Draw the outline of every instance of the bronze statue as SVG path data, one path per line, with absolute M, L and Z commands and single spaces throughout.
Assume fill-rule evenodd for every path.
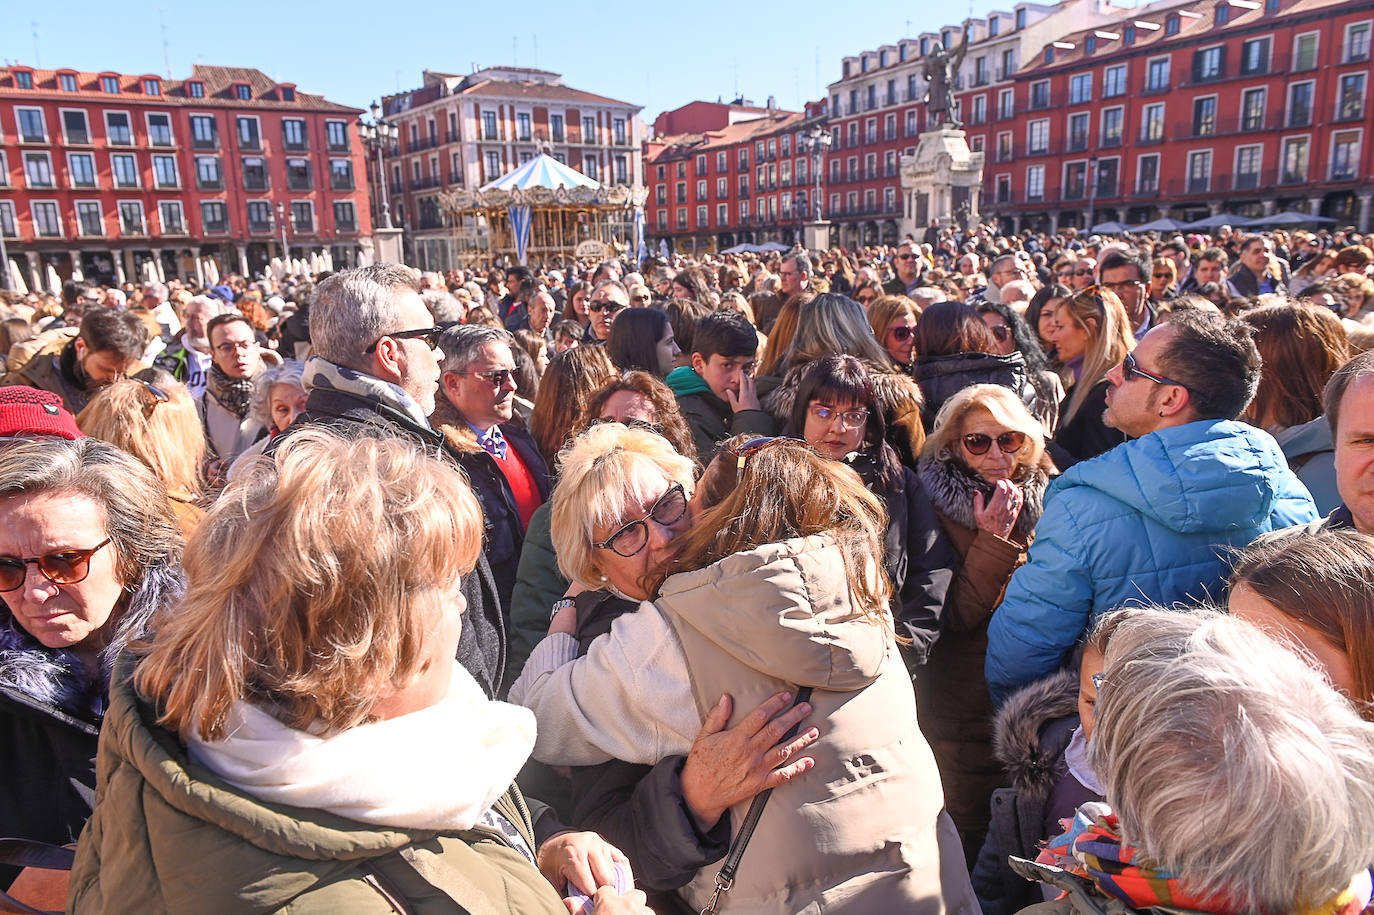
M 954 106 L 953 89 L 957 73 L 967 50 L 969 41 L 968 27 L 965 23 L 961 44 L 953 54 L 937 43 L 924 59 L 925 78 L 929 85 L 924 101 L 927 108 L 927 125 L 935 127 L 961 127 L 961 123 L 954 118 L 953 111 Z

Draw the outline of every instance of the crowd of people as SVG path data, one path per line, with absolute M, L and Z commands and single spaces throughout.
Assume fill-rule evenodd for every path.
M 1372 906 L 1374 851 L 1374 252 L 1355 231 L 1111 237 L 935 229 L 897 245 L 739 256 L 687 255 L 426 273 L 387 263 L 307 277 L 227 277 L 224 286 L 65 284 L 59 296 L 0 294 L 0 839 L 0 911 L 141 912 L 1053 913 L 1139 910 L 1356 915 Z

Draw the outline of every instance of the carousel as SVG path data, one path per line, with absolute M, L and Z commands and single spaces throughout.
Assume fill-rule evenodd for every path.
M 503 259 L 512 264 L 567 262 L 580 258 L 618 255 L 642 248 L 644 190 L 604 185 L 543 153 L 476 191 L 457 189 L 440 193 L 439 204 L 449 215 L 454 253 L 464 265 L 477 265 Z

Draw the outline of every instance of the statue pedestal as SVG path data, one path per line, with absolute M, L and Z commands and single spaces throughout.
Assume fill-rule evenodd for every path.
M 403 229 L 374 227 L 372 237 L 372 248 L 371 263 L 404 264 L 403 245 Z
M 831 223 L 825 219 L 803 224 L 803 245 L 807 250 L 825 252 L 831 247 Z
M 964 228 L 977 223 L 980 210 L 984 153 L 970 151 L 964 130 L 947 126 L 921 133 L 914 155 L 901 157 L 901 183 L 906 203 L 901 229 L 902 236 L 909 234 L 920 240 L 928 226 L 936 219 L 944 226 L 960 220 Z

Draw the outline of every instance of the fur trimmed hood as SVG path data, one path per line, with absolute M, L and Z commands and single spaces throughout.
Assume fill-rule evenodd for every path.
M 888 441 L 895 446 L 902 444 L 907 448 L 898 448 L 899 454 L 907 450 L 912 456 L 919 455 L 924 445 L 925 431 L 921 419 L 924 399 L 920 388 L 913 377 L 861 359 L 874 387 L 876 398 L 883 406 L 888 429 Z M 808 363 L 789 369 L 777 387 L 763 398 L 763 407 L 776 421 L 779 429 L 784 428 L 790 420 L 802 376 L 812 363 Z
M 60 710 L 84 719 L 98 721 L 105 709 L 111 673 L 116 658 L 133 640 L 149 634 L 154 615 L 161 609 L 175 604 L 184 595 L 184 585 L 179 570 L 161 564 L 147 569 L 141 586 L 132 595 L 109 643 L 100 655 L 101 669 L 99 681 L 93 680 L 75 652 L 68 649 L 51 649 L 44 646 L 20 626 L 7 610 L 0 622 L 0 684 L 37 705 Z
M 982 492 L 985 498 L 991 497 L 994 487 L 981 478 L 971 473 L 959 461 L 923 458 L 918 462 L 917 474 L 933 505 L 940 514 L 971 531 L 977 528 L 973 505 L 974 492 Z M 1043 497 L 1050 480 L 1044 469 L 1035 467 L 1020 485 L 1026 499 L 1012 532 L 1013 539 L 1021 543 L 1027 543 L 1043 512 Z
M 429 419 L 430 424 L 434 430 L 441 433 L 449 447 L 461 454 L 470 454 L 483 450 L 478 443 L 476 434 L 458 411 L 440 391 L 435 397 L 435 408 Z
M 1041 745 L 1041 732 L 1049 721 L 1078 715 L 1079 678 L 1076 668 L 1070 667 L 1028 685 L 1009 696 L 998 712 L 994 721 L 993 743 L 995 756 L 1005 769 L 1016 789 L 1031 797 L 1042 798 L 1048 796 L 1056 778 L 1055 767 L 1064 747 Z

